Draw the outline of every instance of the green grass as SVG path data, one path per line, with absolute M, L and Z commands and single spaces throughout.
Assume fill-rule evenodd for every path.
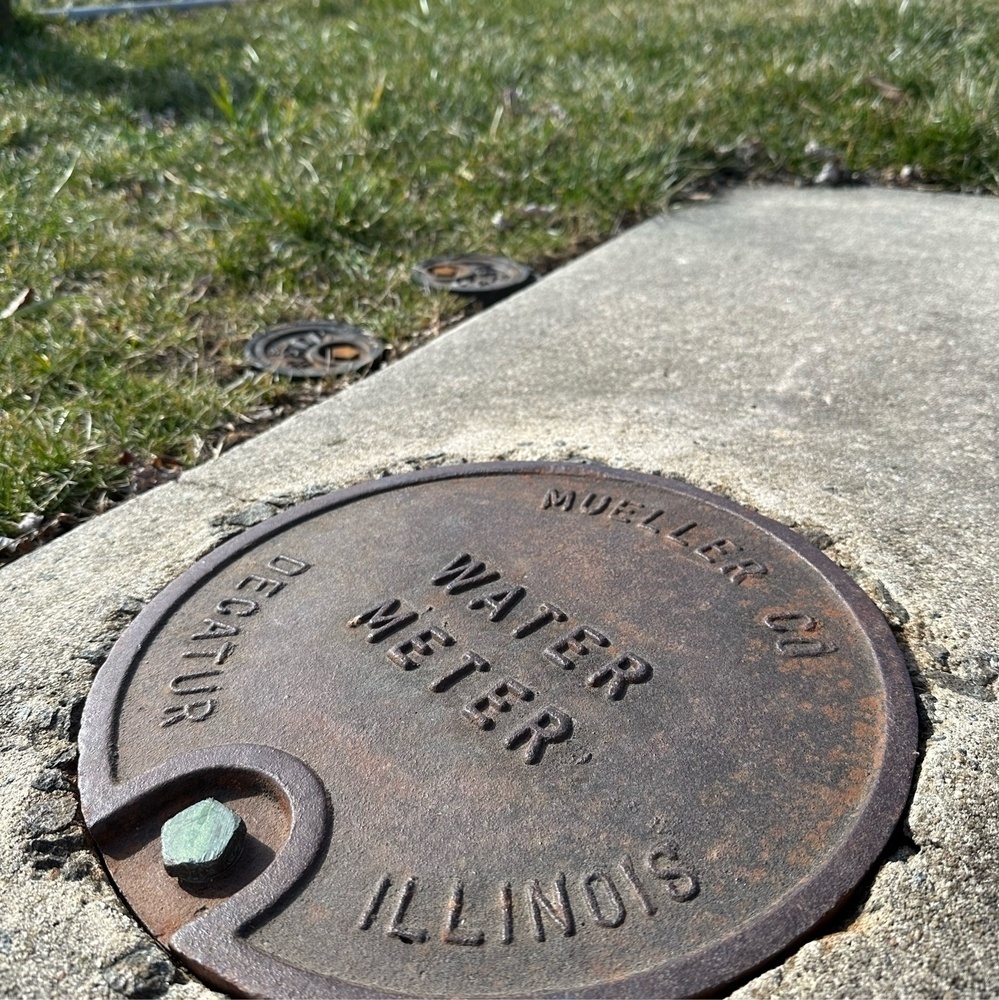
M 219 441 L 219 429 L 325 391 L 242 370 L 239 345 L 262 326 L 299 317 L 331 316 L 360 324 L 400 347 L 458 316 L 463 304 L 416 290 L 408 277 L 412 262 L 457 248 L 501 252 L 547 269 L 716 176 L 814 177 L 823 162 L 809 149 L 824 147 L 876 182 L 907 173 L 941 189 L 999 192 L 999 4 L 979 0 L 763 2 L 759 0 L 550 0 L 358 0 L 258 0 L 193 14 L 71 23 L 44 22 L 22 6 L 22 27 L 0 47 L 0 309 L 30 286 L 36 302 L 0 324 L 0 533 L 11 533 L 23 514 L 87 514 L 125 492 L 130 474 L 121 454 L 194 462 Z M 518 213 L 531 203 L 554 206 L 550 216 Z M 491 220 L 500 211 L 511 225 L 498 229 Z

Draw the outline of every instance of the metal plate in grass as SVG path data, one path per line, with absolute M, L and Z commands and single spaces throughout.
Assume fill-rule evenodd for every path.
M 491 297 L 500 294 L 507 294 L 529 283 L 533 278 L 533 272 L 525 265 L 502 256 L 475 254 L 461 254 L 434 258 L 422 262 L 413 268 L 414 279 L 425 288 L 448 291 L 461 294 Z
M 363 484 L 289 510 L 222 546 L 165 589 L 131 626 L 99 673 L 87 703 L 81 736 L 80 786 L 85 818 L 124 897 L 154 935 L 213 984 L 245 994 L 280 996 L 638 997 L 687 995 L 713 990 L 750 971 L 804 936 L 841 904 L 879 855 L 906 802 L 917 740 L 913 698 L 904 664 L 883 617 L 846 574 L 793 532 L 741 507 L 678 482 L 598 467 L 499 463 L 430 470 Z M 242 817 L 248 830 L 238 862 L 211 882 L 184 883 L 165 873 L 158 839 L 164 821 L 209 795 Z
M 382 355 L 383 344 L 355 326 L 346 323 L 326 320 L 291 322 L 257 334 L 246 344 L 244 352 L 247 363 L 261 370 L 293 377 L 320 377 L 349 374 L 371 366 Z

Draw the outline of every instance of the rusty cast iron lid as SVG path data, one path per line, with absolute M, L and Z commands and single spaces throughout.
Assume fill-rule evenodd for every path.
M 647 997 L 688 995 L 716 989 L 760 965 L 808 932 L 842 902 L 877 858 L 906 802 L 917 740 L 913 698 L 903 661 L 883 618 L 847 575 L 794 533 L 736 504 L 671 480 L 589 466 L 502 463 L 437 469 L 366 483 L 286 511 L 217 549 L 163 591 L 132 624 L 100 672 L 85 709 L 79 782 L 86 819 L 120 891 L 152 933 L 209 982 L 240 993 L 275 996 Z M 230 867 L 188 879 L 165 872 L 160 830 L 168 820 L 208 798 L 217 804 L 185 814 L 185 838 Z M 225 860 L 229 834 L 196 827 L 220 802 L 247 827 L 235 862 Z
M 370 366 L 382 355 L 382 343 L 351 324 L 329 320 L 312 320 L 288 323 L 272 328 L 254 336 L 245 344 L 244 355 L 247 363 L 253 367 L 276 374 L 294 377 L 319 377 L 348 374 Z
M 476 254 L 472 253 L 439 257 L 424 261 L 413 268 L 413 278 L 425 288 L 453 292 L 466 295 L 495 296 L 499 293 L 509 293 L 529 283 L 533 277 L 532 269 L 523 264 L 503 256 Z

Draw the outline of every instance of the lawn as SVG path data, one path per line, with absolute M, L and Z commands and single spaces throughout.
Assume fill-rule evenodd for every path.
M 260 0 L 193 13 L 74 22 L 47 20 L 22 3 L 18 26 L 0 42 L 0 419 L 0 536 L 97 512 L 164 472 L 199 460 L 290 409 L 337 389 L 334 381 L 307 384 L 244 369 L 241 343 L 266 325 L 299 318 L 334 317 L 361 325 L 403 352 L 461 316 L 463 301 L 415 287 L 410 266 L 434 254 L 463 249 L 504 253 L 545 271 L 634 222 L 721 181 L 814 179 L 833 158 L 844 177 L 976 193 L 999 194 L 999 4 L 974 0 L 770 0 L 491 0 Z

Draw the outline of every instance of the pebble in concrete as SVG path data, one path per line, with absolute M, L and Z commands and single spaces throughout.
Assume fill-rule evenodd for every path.
M 156 946 L 148 944 L 124 955 L 103 971 L 102 978 L 115 993 L 133 1000 L 142 1000 L 164 996 L 174 979 L 174 967 L 168 956 Z

